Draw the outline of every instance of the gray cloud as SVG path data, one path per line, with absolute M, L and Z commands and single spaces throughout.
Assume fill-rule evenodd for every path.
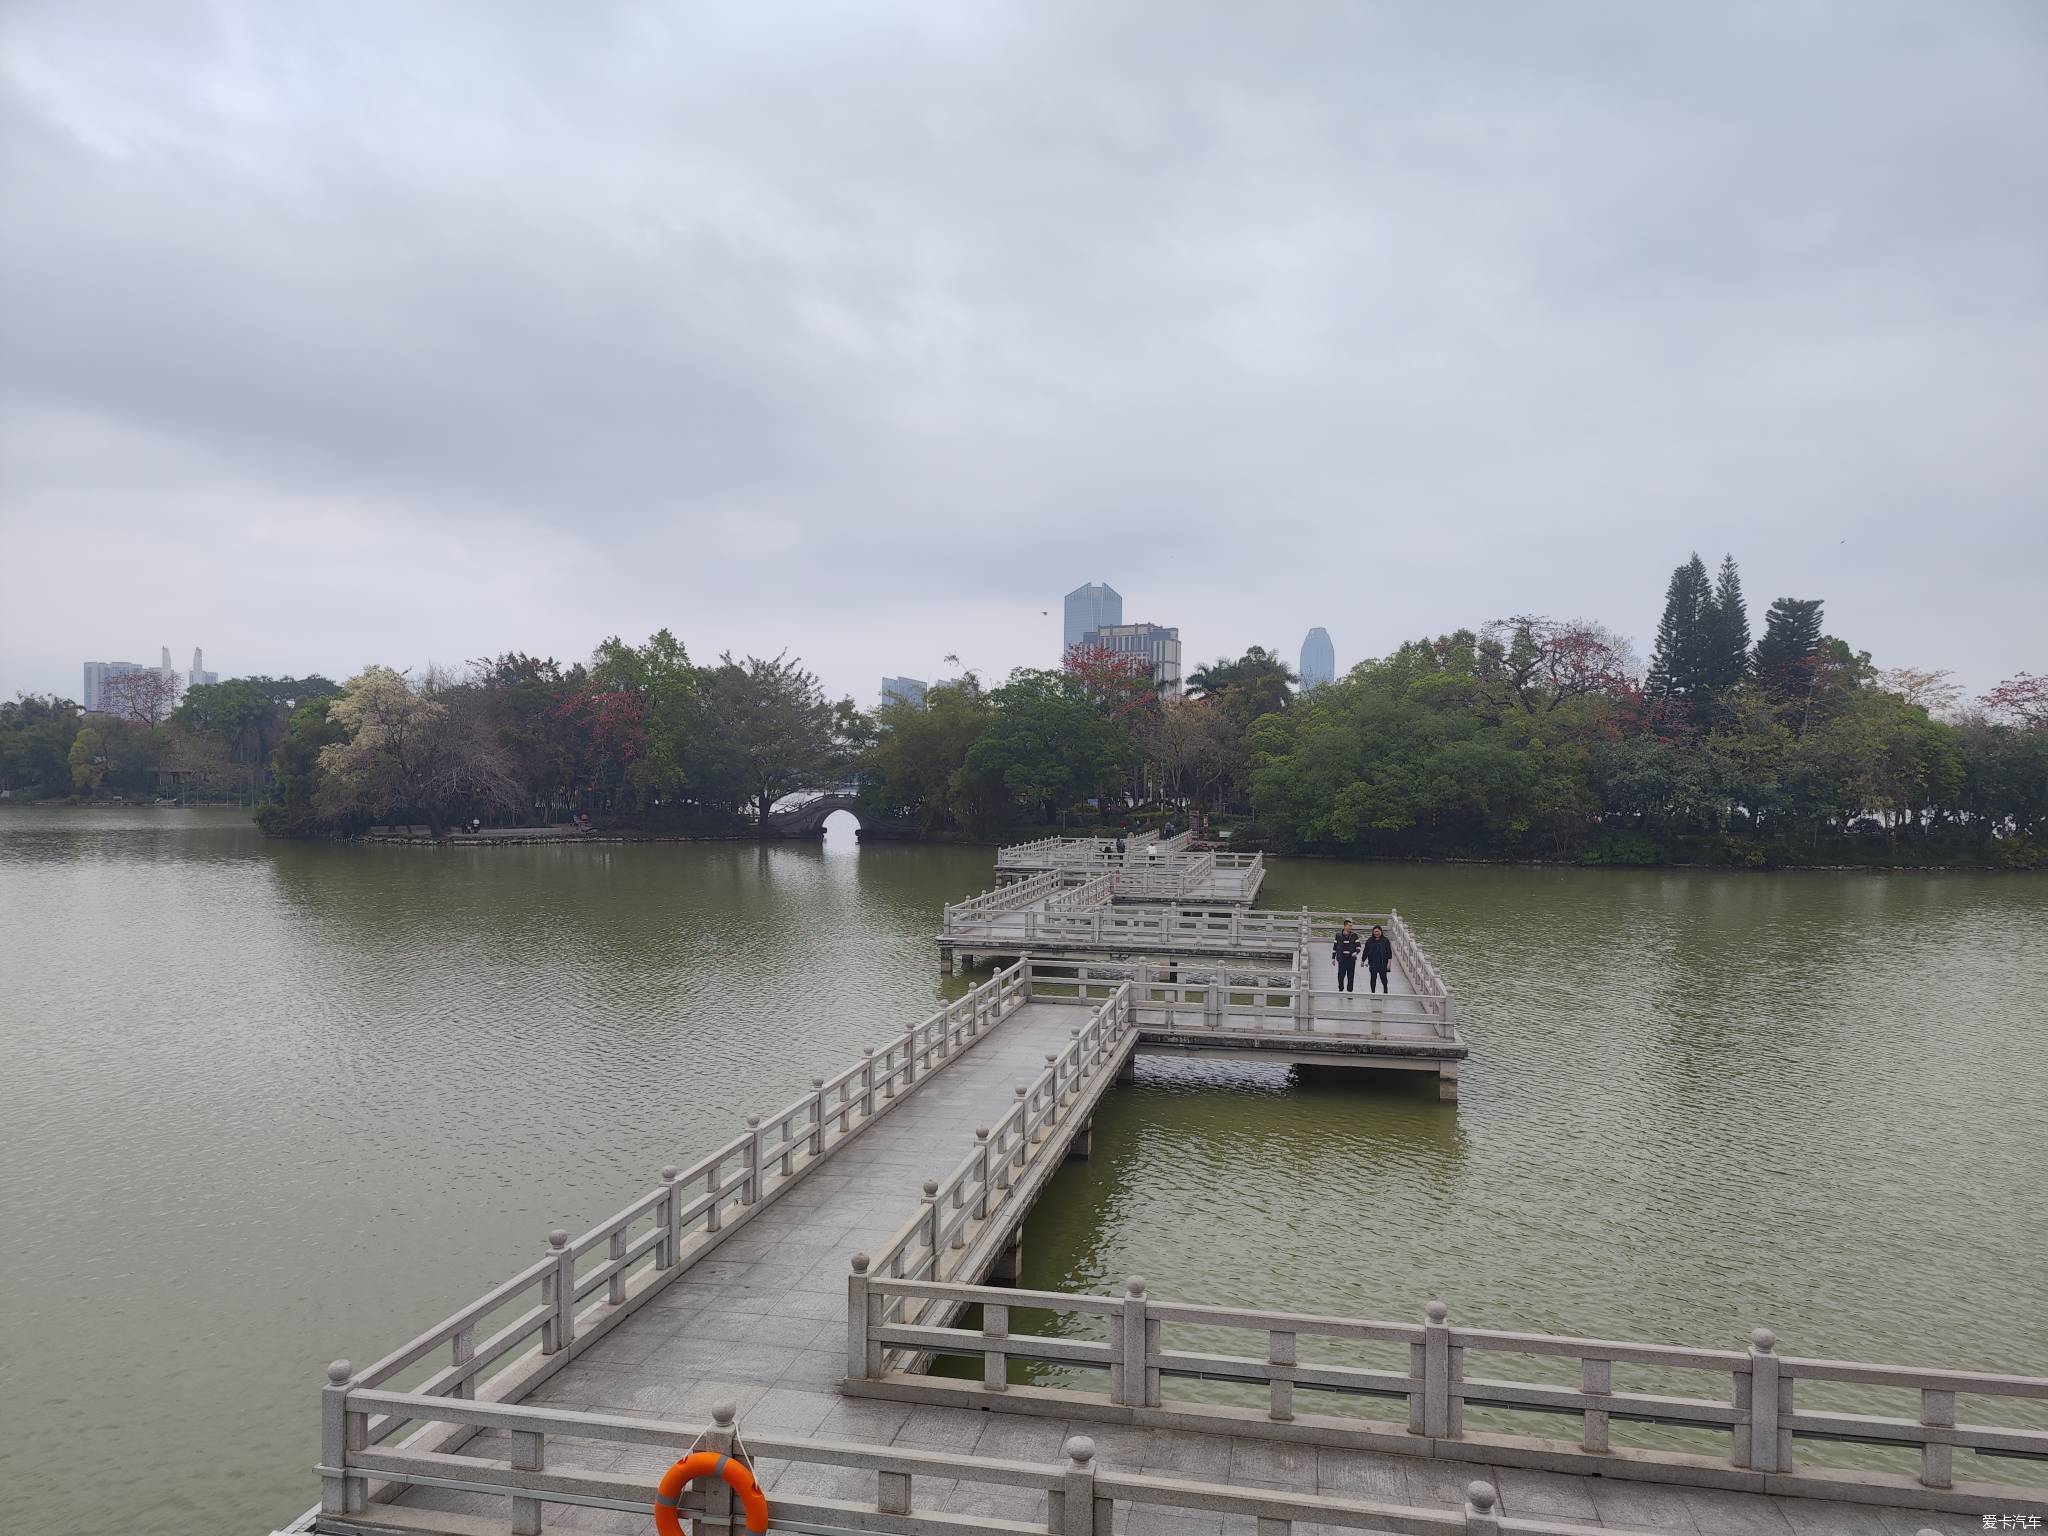
M 792 648 L 862 698 L 883 671 L 933 675 L 949 650 L 995 673 L 1056 652 L 1059 593 L 1087 578 L 1120 586 L 1129 616 L 1180 624 L 1192 658 L 1329 626 L 1344 664 L 1414 635 L 1525 608 L 1597 616 L 1646 639 L 1671 564 L 1733 549 L 1757 607 L 1779 592 L 1827 597 L 1831 628 L 1892 662 L 1952 667 L 1975 687 L 2047 662 L 2048 474 L 2048 23 L 2031 4 L 1388 6 L 487 6 L 15 3 L 0 36 L 0 688 L 76 689 L 78 660 L 202 642 L 227 670 L 346 670 L 527 648 L 578 656 L 604 634 L 671 625 L 698 651 Z

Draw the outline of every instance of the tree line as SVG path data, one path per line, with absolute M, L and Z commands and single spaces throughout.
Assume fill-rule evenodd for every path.
M 1394 857 L 1545 858 L 1597 863 L 1988 862 L 2016 868 L 2048 865 L 2048 679 L 2023 674 L 1970 701 L 1940 672 L 1876 669 L 1868 654 L 1827 633 L 1820 600 L 1778 598 L 1755 638 L 1734 560 L 1711 575 L 1697 554 L 1673 571 L 1648 665 L 1603 625 L 1525 614 L 1410 642 L 1305 693 L 1282 660 L 1259 646 L 1195 669 L 1183 694 L 1160 691 L 1142 658 L 1077 646 L 1057 669 L 1018 669 L 993 686 L 971 671 L 931 686 L 919 705 L 891 697 L 870 714 L 824 696 L 814 675 L 786 656 L 695 662 L 667 630 L 636 646 L 614 637 L 573 665 L 516 653 L 415 677 L 374 666 L 348 680 L 247 678 L 192 689 L 173 704 L 143 689 L 90 717 L 68 700 L 31 696 L 0 705 L 0 789 L 26 796 L 242 795 L 262 801 L 260 823 L 278 835 L 350 834 L 376 822 L 529 822 L 587 815 L 600 824 L 693 833 L 764 827 L 782 795 L 855 777 L 864 820 L 913 837 L 978 839 L 1187 816 L 1274 850 Z
M 1192 673 L 1186 697 L 1161 696 L 1130 657 L 1076 651 L 1061 671 L 1021 671 L 991 690 L 972 675 L 928 689 L 922 708 L 891 700 L 875 716 L 874 744 L 862 761 L 863 802 L 926 833 L 990 836 L 1027 824 L 1120 823 L 1142 808 L 1194 814 L 1275 851 L 1423 858 L 1541 859 L 1620 864 L 1695 862 L 1744 866 L 1839 862 L 1971 862 L 2032 869 L 2048 861 L 2048 680 L 2023 674 L 1968 702 L 1944 673 L 1876 669 L 1870 655 L 1827 633 L 1820 599 L 1778 598 L 1754 640 L 1737 564 L 1726 558 L 1713 577 L 1696 554 L 1672 573 L 1651 659 L 1641 667 L 1628 640 L 1597 624 L 1524 614 L 1407 643 L 1326 686 L 1296 693 L 1285 665 L 1260 647 Z

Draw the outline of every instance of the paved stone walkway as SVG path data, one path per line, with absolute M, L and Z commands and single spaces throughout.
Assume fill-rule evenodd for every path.
M 1981 1519 L 1496 1468 L 1210 1435 L 1028 1418 L 976 1410 L 843 1398 L 845 1282 L 851 1253 L 877 1249 L 916 1211 L 923 1179 L 941 1177 L 971 1149 L 974 1130 L 995 1120 L 1086 1015 L 1072 1006 L 1030 1002 L 894 1110 L 536 1391 L 530 1401 L 569 1409 L 708 1423 L 715 1403 L 735 1403 L 742 1433 L 818 1436 L 1059 1464 L 1065 1437 L 1080 1432 L 1095 1439 L 1100 1466 L 1443 1508 L 1458 1507 L 1468 1481 L 1483 1475 L 1500 1489 L 1504 1513 L 1693 1536 L 1912 1536 L 1926 1526 L 1950 1535 L 1982 1530 Z M 1032 1491 L 918 1483 L 919 1507 L 1042 1520 L 1043 1496 Z M 1125 1509 L 1116 1526 L 1122 1536 L 1217 1536 L 1253 1530 L 1250 1521 Z M 764 1485 L 830 1497 L 872 1494 L 873 1473 L 762 1465 Z M 658 1479 L 674 1453 L 569 1445 L 558 1451 L 564 1462 Z M 653 1528 L 646 1515 L 548 1506 L 546 1529 L 644 1534 Z M 503 1516 L 504 1500 L 421 1489 L 407 1503 Z M 470 1444 L 469 1455 L 504 1456 L 505 1438 L 486 1434 Z

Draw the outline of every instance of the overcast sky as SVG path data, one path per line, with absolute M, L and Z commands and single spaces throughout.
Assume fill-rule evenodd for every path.
M 1341 668 L 1412 637 L 1523 610 L 1602 619 L 1648 647 L 1670 568 L 1693 551 L 1740 560 L 1756 623 L 1774 595 L 1823 597 L 1830 629 L 1889 664 L 1950 668 L 1973 690 L 2048 662 L 2048 8 L 2032 0 L 1721 4 L 989 3 L 219 3 L 4 0 L 0 24 L 0 690 L 79 691 L 81 660 L 206 656 L 223 676 L 451 662 L 515 648 L 575 660 L 605 636 L 673 628 L 696 656 L 788 649 L 866 704 L 884 672 L 936 678 L 949 651 L 991 676 L 1057 658 L 1062 593 L 1091 578 L 1121 589 L 1126 618 L 1180 625 L 1188 662 L 1329 628 Z

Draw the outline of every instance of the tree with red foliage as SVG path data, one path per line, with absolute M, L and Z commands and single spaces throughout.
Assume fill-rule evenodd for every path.
M 2002 682 L 1981 698 L 1987 713 L 2025 729 L 2048 729 L 2048 678 L 2023 672 Z
M 587 792 L 601 801 L 624 785 L 630 767 L 646 749 L 644 702 L 635 692 L 586 686 L 569 695 L 558 707 L 558 714 L 572 723 L 578 737 L 579 765 Z
M 1087 696 L 1104 708 L 1111 718 L 1121 719 L 1134 715 L 1157 701 L 1158 695 L 1153 666 L 1145 656 L 1100 645 L 1076 644 L 1069 647 L 1063 660 L 1064 670 L 1076 681 Z

